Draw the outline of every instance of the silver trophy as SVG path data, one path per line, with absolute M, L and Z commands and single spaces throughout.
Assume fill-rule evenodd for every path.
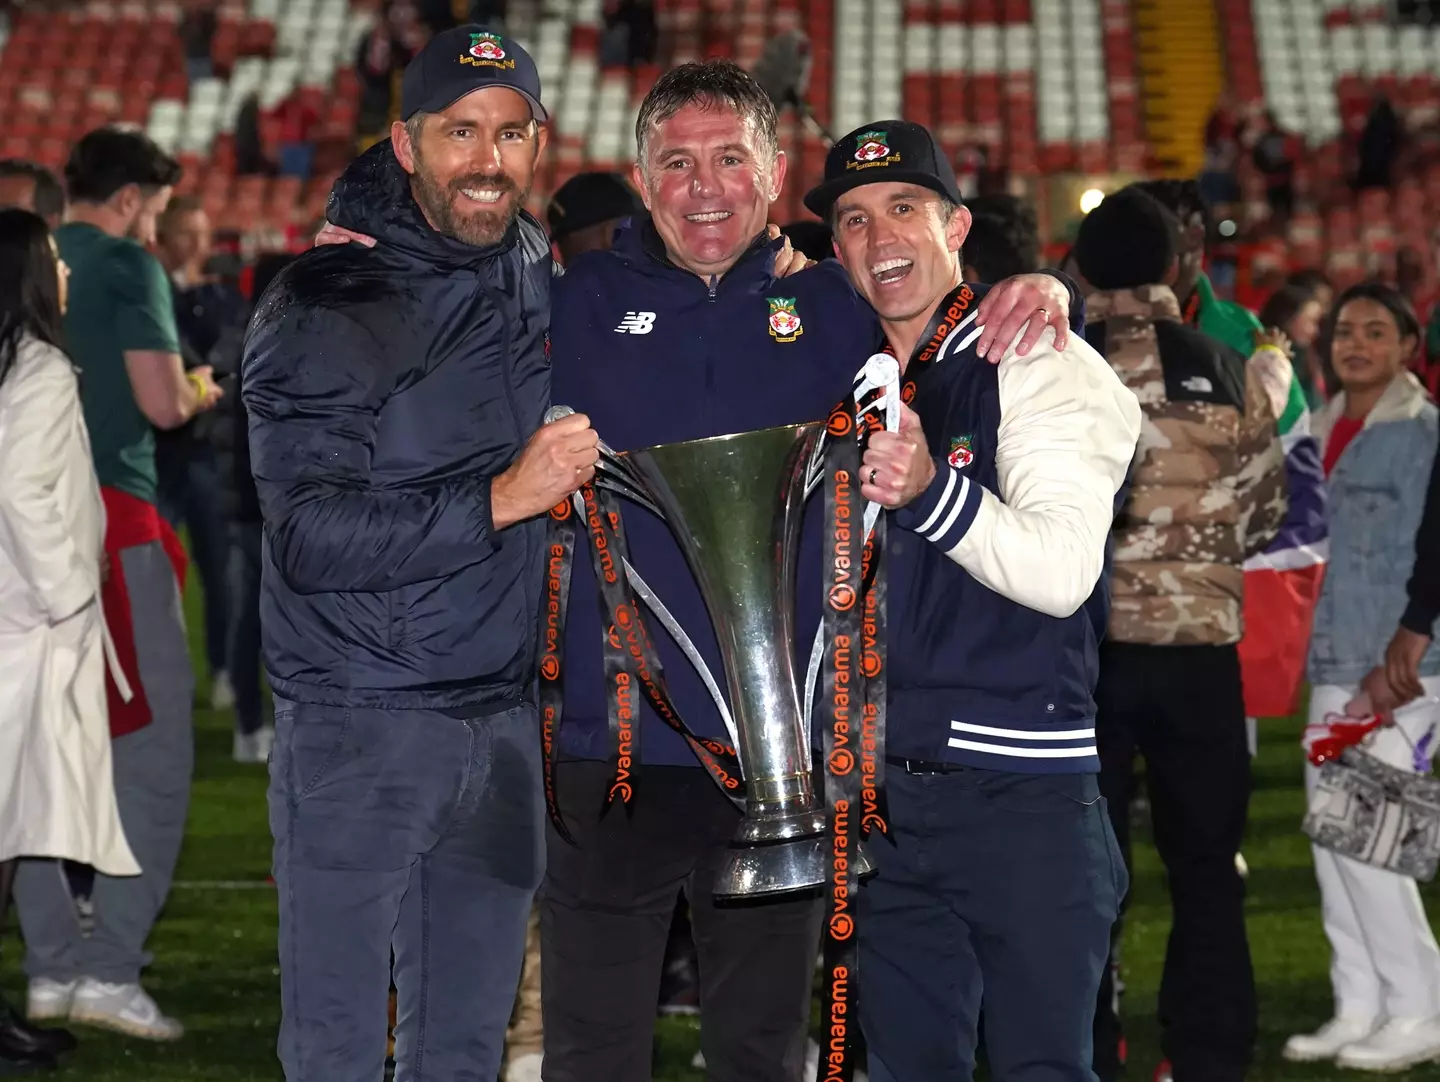
M 657 510 L 670 526 L 700 587 L 716 633 L 729 692 L 729 712 L 693 647 L 684 651 L 699 667 L 735 737 L 744 781 L 745 813 L 714 889 L 717 896 L 760 896 L 816 887 L 826 883 L 828 863 L 827 817 L 812 784 L 810 743 L 795 670 L 795 571 L 803 509 L 823 424 L 811 423 L 652 447 L 616 456 L 604 473 L 615 489 Z M 862 848 L 856 855 L 859 875 L 869 870 Z M 656 612 L 674 634 L 674 621 Z

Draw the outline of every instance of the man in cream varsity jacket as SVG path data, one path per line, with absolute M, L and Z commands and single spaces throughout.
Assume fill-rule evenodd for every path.
M 971 1079 L 982 1001 L 992 1078 L 1091 1081 L 1091 1021 L 1113 923 L 1127 880 L 1099 795 L 1092 695 L 1108 607 L 1107 536 L 1140 430 L 1139 404 L 1094 350 L 1075 337 L 1060 351 L 1048 333 L 1024 355 L 1010 342 L 998 368 L 979 360 L 997 331 L 977 325 L 974 310 L 986 288 L 962 281 L 960 251 L 970 224 L 944 153 L 924 127 L 887 120 L 842 137 L 828 155 L 824 182 L 806 196 L 807 207 L 831 222 L 838 254 L 856 288 L 875 308 L 903 374 L 901 431 L 873 435 L 860 472 L 861 495 L 893 511 L 886 553 L 889 571 L 888 833 L 868 845 L 879 874 L 861 891 L 859 1007 L 874 1082 Z

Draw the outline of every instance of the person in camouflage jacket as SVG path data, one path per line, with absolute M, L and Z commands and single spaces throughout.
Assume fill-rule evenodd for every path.
M 1243 563 L 1271 542 L 1287 511 L 1286 475 L 1276 419 L 1257 364 L 1181 325 L 1178 302 L 1170 288 L 1159 284 L 1093 294 L 1087 300 L 1087 336 L 1140 401 L 1146 420 L 1132 473 L 1130 496 L 1116 520 L 1110 640 L 1155 645 L 1237 643 L 1242 635 Z
M 1185 271 L 1178 254 L 1179 225 L 1168 209 L 1133 187 L 1110 195 L 1082 224 L 1074 252 L 1080 272 L 1096 291 L 1086 296 L 1087 338 L 1140 400 L 1143 422 L 1127 495 L 1113 526 L 1112 607 L 1107 641 L 1101 646 L 1095 736 L 1101 761 L 1100 787 L 1127 860 L 1135 755 L 1144 755 L 1157 848 L 1166 867 L 1174 918 L 1160 994 L 1162 1047 L 1177 1077 L 1242 1082 L 1252 1056 L 1257 1029 L 1255 990 L 1243 913 L 1243 883 L 1235 862 L 1248 813 L 1249 761 L 1238 646 L 1243 630 L 1244 561 L 1272 541 L 1288 511 L 1286 475 L 1273 395 L 1267 391 L 1285 357 L 1267 348 L 1252 359 L 1184 322 L 1174 287 Z M 1119 1075 L 1123 1044 L 1111 971 L 1102 987 L 1096 1009 L 1094 1070 L 1103 1082 Z

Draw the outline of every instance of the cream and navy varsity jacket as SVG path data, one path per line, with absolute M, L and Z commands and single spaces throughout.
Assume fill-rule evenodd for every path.
M 893 756 L 1020 772 L 1091 772 L 1099 769 L 1094 730 L 1098 650 L 1108 619 L 1109 536 L 1139 437 L 1142 413 L 1135 396 L 1080 334 L 1072 333 L 1065 351 L 1056 351 L 1050 329 L 1026 357 L 1016 356 L 1013 340 L 1001 364 L 992 365 L 974 353 L 979 331 L 971 313 L 947 336 L 935 360 L 917 378 L 913 400 L 937 466 L 934 482 L 912 503 L 894 513 L 888 539 L 890 708 L 887 752 Z

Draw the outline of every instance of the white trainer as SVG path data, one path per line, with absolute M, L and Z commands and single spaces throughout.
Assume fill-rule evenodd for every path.
M 1336 1063 L 1340 1067 L 1379 1072 L 1392 1072 L 1440 1059 L 1440 1020 L 1433 1018 L 1395 1018 L 1388 1021 L 1368 1037 L 1346 1046 L 1337 1054 Z
M 212 710 L 227 710 L 233 708 L 235 704 L 235 694 L 233 685 L 226 671 L 220 670 L 215 673 L 212 679 L 210 691 L 210 706 Z
M 1344 1047 L 1365 1039 L 1375 1032 L 1378 1023 L 1374 1019 L 1355 1016 L 1338 1016 L 1327 1022 L 1313 1033 L 1293 1035 L 1287 1040 L 1282 1053 L 1284 1059 L 1293 1062 L 1314 1062 L 1334 1059 Z
M 275 732 L 273 726 L 264 726 L 252 733 L 242 733 L 238 731 L 234 734 L 232 756 L 235 762 L 250 764 L 264 764 L 268 762 L 274 745 Z
M 541 1068 L 543 1057 L 541 1053 L 527 1053 L 517 1057 L 508 1064 L 504 1073 L 503 1082 L 542 1082 Z
M 183 1037 L 184 1027 L 176 1020 L 163 1015 L 155 1002 L 139 984 L 112 984 L 85 977 L 76 989 L 69 1017 L 71 1021 L 92 1025 L 139 1038 L 157 1041 L 174 1041 Z
M 26 1018 L 33 1022 L 62 1021 L 69 1018 L 73 999 L 78 981 L 62 982 L 47 978 L 35 978 L 28 983 Z

